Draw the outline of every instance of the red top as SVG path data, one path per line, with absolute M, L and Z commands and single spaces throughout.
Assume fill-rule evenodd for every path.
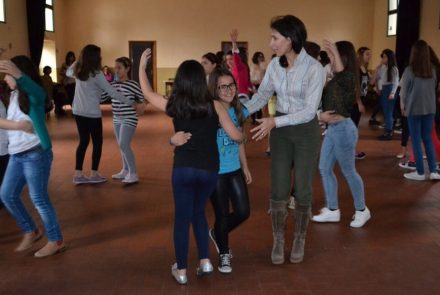
M 234 66 L 232 69 L 232 74 L 237 82 L 238 94 L 244 94 L 249 95 L 249 90 L 252 86 L 250 82 L 250 79 L 249 70 L 248 66 L 243 63 L 238 53 L 234 52 L 233 55 L 234 62 Z

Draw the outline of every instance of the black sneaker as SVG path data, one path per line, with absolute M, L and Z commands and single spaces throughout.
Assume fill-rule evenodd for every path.
M 385 132 L 385 133 L 377 138 L 381 141 L 388 141 L 392 140 L 392 136 L 393 137 L 391 132 Z
M 408 162 L 403 162 L 399 163 L 399 167 L 406 169 L 412 170 L 416 170 L 416 163 L 411 161 L 406 161 Z
M 369 121 L 369 125 L 372 126 L 380 125 L 382 123 L 378 121 L 374 118 L 371 118 Z
M 221 252 L 219 251 L 219 247 L 215 237 L 215 233 L 213 228 L 209 230 L 209 235 L 216 249 L 217 253 Z
M 219 259 L 219 263 L 218 270 L 222 273 L 227 274 L 232 272 L 232 267 L 231 263 L 232 255 L 230 254 L 220 254 Z
M 367 155 L 363 152 L 360 152 L 356 154 L 355 157 L 356 160 L 361 160 L 365 158 L 366 156 Z

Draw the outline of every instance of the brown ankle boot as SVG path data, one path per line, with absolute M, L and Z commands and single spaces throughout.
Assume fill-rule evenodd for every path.
M 36 242 L 40 239 L 41 239 L 42 235 L 38 228 L 36 230 L 30 233 L 25 233 L 23 236 L 22 240 L 19 245 L 15 248 L 15 252 L 22 252 L 27 250 L 31 248 L 34 244 Z
M 273 246 L 271 255 L 271 259 L 273 264 L 283 264 L 285 260 L 284 254 L 285 240 L 284 236 L 285 232 L 286 220 L 288 215 L 287 208 L 287 202 L 283 201 L 278 201 L 270 200 L 270 211 L 272 223 L 273 233 Z
M 43 258 L 49 256 L 54 255 L 61 252 L 65 251 L 65 245 L 63 240 L 59 240 L 61 241 L 50 241 L 42 248 L 34 254 L 34 257 L 39 258 Z
M 311 208 L 303 206 L 296 204 L 295 213 L 295 229 L 293 245 L 290 258 L 290 263 L 301 263 L 304 258 L 304 252 L 306 233 L 310 217 L 311 212 Z

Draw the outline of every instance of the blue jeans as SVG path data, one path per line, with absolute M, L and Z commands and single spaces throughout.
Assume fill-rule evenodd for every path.
M 389 85 L 384 85 L 381 92 L 380 99 L 384 116 L 385 126 L 385 130 L 389 132 L 393 131 L 393 116 L 395 104 L 395 99 L 390 100 L 388 97 L 390 96 L 393 87 L 390 83 Z
M 48 183 L 53 155 L 52 150 L 44 150 L 38 148 L 27 152 L 11 155 L 2 184 L 0 194 L 2 200 L 5 206 L 12 215 L 23 232 L 28 233 L 35 231 L 37 227 L 21 201 L 21 192 L 27 183 L 30 198 L 40 215 L 44 224 L 45 230 L 49 241 L 58 241 L 63 239 L 55 211 L 49 198 L 48 191 Z
M 172 182 L 175 206 L 174 235 L 174 242 L 176 259 L 178 269 L 186 269 L 189 243 L 189 229 L 191 223 L 192 225 L 198 249 L 199 259 L 205 259 L 209 257 L 208 247 L 209 233 L 208 225 L 205 213 L 207 202 L 216 187 L 218 175 L 217 171 L 210 171 L 186 167 L 177 167 L 173 169 L 172 178 Z
M 365 209 L 364 185 L 362 179 L 355 169 L 355 150 L 358 138 L 358 131 L 352 119 L 348 118 L 343 121 L 329 125 L 323 142 L 321 150 L 319 167 L 322 178 L 326 199 L 328 209 L 338 209 L 338 186 L 336 177 L 333 170 L 337 160 L 343 174 L 347 181 L 354 200 L 354 205 L 357 211 Z
M 414 153 L 416 164 L 417 174 L 424 174 L 424 167 L 422 149 L 421 143 L 423 142 L 428 162 L 428 165 L 430 173 L 436 172 L 436 161 L 434 147 L 431 135 L 433 126 L 434 118 L 435 114 L 428 114 L 430 115 L 407 116 L 408 123 L 410 136 L 411 136 Z

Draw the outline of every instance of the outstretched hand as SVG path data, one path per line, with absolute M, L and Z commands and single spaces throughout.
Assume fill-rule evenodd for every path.
M 270 117 L 266 117 L 268 118 L 257 119 L 256 121 L 261 124 L 251 130 L 250 129 L 251 133 L 256 133 L 251 138 L 257 141 L 258 141 L 262 139 L 267 135 L 270 133 L 271 129 L 272 129 L 276 126 L 274 118 Z

